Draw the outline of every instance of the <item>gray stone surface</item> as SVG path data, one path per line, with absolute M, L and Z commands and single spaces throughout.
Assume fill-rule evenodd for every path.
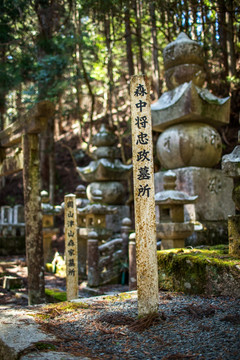
M 88 357 L 74 356 L 63 352 L 49 351 L 40 351 L 34 352 L 31 350 L 31 346 L 38 342 L 49 342 L 57 340 L 53 335 L 49 334 L 43 332 L 35 321 L 32 315 L 37 312 L 37 308 L 33 307 L 32 309 L 22 309 L 12 308 L 9 306 L 0 306 L 0 360 L 28 360 L 32 359 L 35 360 L 39 359 L 44 360 L 75 360 L 79 359 L 84 360 L 88 360 Z M 25 353 L 29 350 L 29 354 L 22 354 Z
M 39 327 L 32 318 L 31 314 L 33 314 L 31 310 L 24 310 L 12 309 L 6 306 L 0 306 L 0 360 L 8 360 L 19 359 L 20 352 L 29 347 L 38 341 L 55 340 L 55 337 L 49 335 L 42 332 Z
M 196 86 L 193 81 L 185 82 L 185 83 L 170 91 L 164 93 L 151 107 L 152 112 L 153 130 L 161 132 L 170 126 L 185 122 L 203 122 L 218 127 L 229 123 L 230 105 L 230 96 L 223 99 L 217 98 L 206 89 L 202 89 Z
M 228 215 L 233 215 L 235 212 L 235 206 L 231 197 L 233 186 L 233 180 L 224 175 L 222 171 L 217 169 L 194 167 L 190 167 L 186 168 L 173 169 L 177 176 L 177 189 L 183 191 L 184 191 L 190 195 L 198 195 L 198 201 L 193 205 L 185 205 L 185 214 L 186 220 L 200 221 L 216 221 L 227 220 Z M 159 192 L 163 190 L 163 178 L 164 172 L 155 173 L 155 193 Z
M 204 64 L 203 57 L 203 50 L 201 45 L 195 41 L 190 39 L 185 33 L 181 32 L 176 39 L 176 40 L 170 43 L 165 47 L 163 51 L 164 65 L 165 70 L 178 65 L 185 64 L 197 64 L 201 66 Z
M 232 152 L 232 153 L 225 155 L 222 158 L 222 169 L 225 174 L 230 177 L 234 177 L 239 178 L 240 176 L 240 145 L 237 145 Z
M 185 246 L 193 246 L 193 247 L 201 245 L 216 245 L 221 243 L 222 244 L 228 244 L 228 224 L 227 220 L 223 220 L 219 221 L 201 221 L 201 223 L 194 223 L 194 228 L 195 230 L 193 234 L 185 240 Z
M 220 134 L 211 126 L 200 122 L 194 123 L 193 121 L 188 123 L 175 125 L 168 128 L 159 136 L 157 143 L 157 155 L 162 166 L 167 169 L 173 169 L 181 167 L 193 166 L 202 167 L 212 167 L 218 164 L 221 158 L 222 152 L 222 144 Z
M 126 217 L 129 218 L 130 218 L 130 210 L 129 206 L 125 205 L 112 205 L 113 208 L 117 208 L 117 212 L 114 214 L 110 214 L 106 215 L 106 228 L 112 230 L 114 233 L 119 232 L 121 231 L 122 221 L 122 219 Z
M 19 359 L 24 360 L 39 360 L 37 359 L 46 360 L 87 360 L 91 359 L 87 357 L 76 356 L 70 355 L 66 353 L 60 352 L 54 352 L 50 351 L 52 352 L 44 352 L 46 353 L 40 352 L 42 353 L 36 352 L 20 357 L 22 358 Z
M 87 195 L 90 201 L 93 202 L 93 200 L 92 193 L 97 190 L 101 190 L 102 192 L 102 198 L 101 202 L 113 205 L 111 204 L 120 204 L 124 203 L 126 199 L 125 198 L 126 191 L 123 184 L 117 181 L 104 181 L 98 182 L 97 181 L 90 183 L 87 187 Z

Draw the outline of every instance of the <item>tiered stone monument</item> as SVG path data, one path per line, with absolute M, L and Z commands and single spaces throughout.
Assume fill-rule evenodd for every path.
M 123 183 L 128 177 L 132 171 L 132 165 L 124 165 L 119 158 L 119 149 L 115 146 L 116 142 L 116 136 L 105 129 L 105 125 L 102 125 L 99 132 L 93 138 L 92 146 L 96 146 L 96 150 L 92 153 L 95 160 L 91 161 L 89 165 L 85 167 L 78 167 L 77 170 L 82 180 L 90 184 L 88 185 L 86 190 L 88 199 L 93 203 L 94 201 L 93 197 L 96 190 L 101 190 L 101 200 L 98 200 L 99 203 L 106 204 L 110 206 L 117 207 L 117 214 L 108 214 L 106 217 L 106 227 L 113 230 L 115 232 L 120 232 L 121 228 L 121 222 L 124 217 L 129 217 L 129 207 L 124 204 L 126 200 L 126 189 Z
M 194 224 L 190 222 L 184 222 L 184 205 L 193 203 L 197 200 L 197 196 L 190 196 L 182 191 L 175 190 L 176 184 L 176 174 L 170 170 L 165 173 L 163 177 L 164 185 L 164 191 L 159 192 L 155 196 L 155 203 L 159 208 L 159 223 L 157 220 L 157 233 L 158 237 L 162 239 L 161 244 L 161 250 L 169 249 L 174 248 L 180 248 L 185 246 L 185 238 L 191 236 L 194 230 Z
M 240 214 L 239 216 L 240 208 L 240 145 L 237 145 L 231 154 L 223 156 L 222 161 L 222 168 L 225 174 L 230 177 L 234 180 L 234 186 L 232 194 L 233 201 L 235 202 L 236 210 L 237 214 L 235 215 L 229 216 L 228 221 L 229 250 L 229 254 L 240 256 Z M 240 141 L 240 130 L 238 134 L 239 136 L 239 143 Z
M 198 201 L 193 205 L 186 205 L 185 218 L 194 222 L 199 221 L 202 225 L 198 231 L 194 233 L 188 243 L 192 244 L 217 243 L 227 241 L 227 216 L 234 213 L 234 204 L 227 194 L 232 191 L 232 180 L 226 177 L 221 170 L 211 168 L 218 164 L 221 158 L 222 148 L 221 138 L 217 129 L 229 122 L 230 106 L 230 97 L 221 99 L 213 95 L 206 89 L 202 88 L 205 78 L 202 48 L 198 43 L 189 39 L 187 35 L 181 33 L 176 40 L 166 46 L 163 52 L 166 82 L 169 90 L 162 95 L 157 102 L 152 105 L 153 130 L 161 133 L 157 142 L 157 154 L 161 164 L 166 169 L 173 169 L 177 176 L 177 188 L 191 195 L 198 195 Z M 157 193 L 163 190 L 163 171 L 155 173 L 155 187 Z

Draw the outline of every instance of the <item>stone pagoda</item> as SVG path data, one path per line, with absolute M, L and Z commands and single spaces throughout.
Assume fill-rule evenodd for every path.
M 234 203 L 227 194 L 232 191 L 232 180 L 226 177 L 221 170 L 212 168 L 220 162 L 222 150 L 221 138 L 217 129 L 229 123 L 230 109 L 230 97 L 220 99 L 202 87 L 205 80 L 204 63 L 202 51 L 202 47 L 182 32 L 176 40 L 166 46 L 163 52 L 166 83 L 169 90 L 162 95 L 157 102 L 152 105 L 152 112 L 153 130 L 161 133 L 157 142 L 157 155 L 162 166 L 166 169 L 173 169 L 177 176 L 177 188 L 191 195 L 198 195 L 198 201 L 193 205 L 186 205 L 185 210 L 185 218 L 194 222 L 198 221 L 202 224 L 189 241 L 190 244 L 212 244 L 227 241 L 227 217 L 234 212 Z M 159 172 L 154 175 L 156 192 L 163 190 L 163 172 Z
M 116 136 L 112 133 L 106 130 L 104 123 L 100 129 L 100 130 L 93 138 L 92 145 L 96 147 L 96 149 L 93 153 L 93 159 L 87 167 L 77 167 L 78 173 L 83 181 L 89 183 L 86 190 L 87 196 L 91 203 L 94 203 L 94 195 L 97 191 L 101 191 L 101 198 L 97 202 L 117 208 L 117 212 L 114 214 L 110 214 L 106 215 L 106 227 L 116 232 L 120 232 L 121 228 L 121 222 L 124 217 L 129 217 L 130 210 L 128 206 L 124 204 L 126 200 L 126 188 L 123 183 L 126 182 L 132 171 L 132 165 L 125 165 L 121 162 L 119 154 L 120 153 L 119 148 L 116 147 Z
M 161 250 L 169 249 L 174 248 L 180 248 L 185 246 L 185 238 L 191 236 L 194 230 L 194 224 L 190 222 L 184 222 L 184 205 L 193 203 L 197 200 L 197 196 L 189 196 L 186 192 L 175 190 L 176 184 L 176 174 L 170 170 L 165 173 L 163 177 L 164 185 L 164 190 L 160 192 L 155 195 L 155 203 L 159 209 L 159 223 L 157 220 L 157 236 L 162 239 L 161 244 Z

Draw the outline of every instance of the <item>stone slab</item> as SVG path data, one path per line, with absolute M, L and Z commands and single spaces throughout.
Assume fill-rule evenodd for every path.
M 37 352 L 33 352 L 33 353 L 21 357 L 21 360 L 39 360 L 37 359 L 46 360 L 90 360 L 90 358 L 86 357 L 76 356 L 70 355 L 66 353 L 60 352 L 44 352 L 46 353 L 40 352 L 42 353 Z
M 64 352 L 48 351 L 39 351 L 35 352 L 31 351 L 29 354 L 21 355 L 24 351 L 26 351 L 37 342 L 45 341 L 50 342 L 56 340 L 55 336 L 43 332 L 35 321 L 32 315 L 37 312 L 37 308 L 33 307 L 32 310 L 28 308 L 26 309 L 17 309 L 10 306 L 0 306 L 0 360 L 39 360 L 37 359 L 46 360 L 87 360 L 91 358 L 85 357 L 74 356 Z
M 187 205 L 185 207 L 185 220 L 200 221 L 216 221 L 227 220 L 229 215 L 233 215 L 235 212 L 235 206 L 232 199 L 233 181 L 225 175 L 221 170 L 208 168 L 192 167 L 179 168 L 172 170 L 177 174 L 176 189 L 183 191 L 190 195 L 198 195 L 198 199 L 195 204 Z M 155 173 L 155 191 L 156 193 L 163 190 L 163 178 L 164 172 Z
M 56 340 L 55 337 L 48 334 L 43 333 L 32 317 L 33 312 L 29 309 L 25 310 L 21 310 L 12 308 L 5 306 L 0 306 L 0 360 L 13 360 L 18 359 L 21 352 L 35 343 L 41 341 L 46 341 Z

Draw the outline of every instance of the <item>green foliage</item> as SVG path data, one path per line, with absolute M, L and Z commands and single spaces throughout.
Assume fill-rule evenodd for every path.
M 127 40 L 131 39 L 131 47 L 135 73 L 141 73 L 140 53 L 143 53 L 146 74 L 152 81 L 153 73 L 153 53 L 154 47 L 152 35 L 153 28 L 149 6 L 154 6 L 156 25 L 156 36 L 161 83 L 160 93 L 165 91 L 162 52 L 163 48 L 183 30 L 203 45 L 206 63 L 210 71 L 211 89 L 218 95 L 226 95 L 232 86 L 236 91 L 239 87 L 239 26 L 239 6 L 236 1 L 223 3 L 223 12 L 232 22 L 232 31 L 228 23 L 221 24 L 222 19 L 220 11 L 214 2 L 207 0 L 191 2 L 165 1 L 160 2 L 119 0 L 77 0 L 69 2 L 57 0 L 53 2 L 42 0 L 31 2 L 27 0 L 9 0 L 1 2 L 0 7 L 1 18 L 0 23 L 0 55 L 1 59 L 0 76 L 0 108 L 18 107 L 17 98 L 21 98 L 21 106 L 25 109 L 39 100 L 48 99 L 57 103 L 60 97 L 63 101 L 61 115 L 65 118 L 78 117 L 81 122 L 89 121 L 91 107 L 89 103 L 81 108 L 81 98 L 89 95 L 95 98 L 94 116 L 111 111 L 110 106 L 116 110 L 112 122 L 117 123 L 118 108 L 123 108 L 124 116 L 127 112 L 129 73 L 127 51 Z M 233 67 L 229 62 L 230 57 L 226 50 L 232 45 Z M 18 115 L 18 109 L 7 113 L 13 121 Z M 129 33 L 128 35 L 126 15 L 129 9 Z M 225 42 L 228 38 L 228 48 Z M 223 66 L 219 67 L 219 60 Z M 141 31 L 139 36 L 139 25 Z

